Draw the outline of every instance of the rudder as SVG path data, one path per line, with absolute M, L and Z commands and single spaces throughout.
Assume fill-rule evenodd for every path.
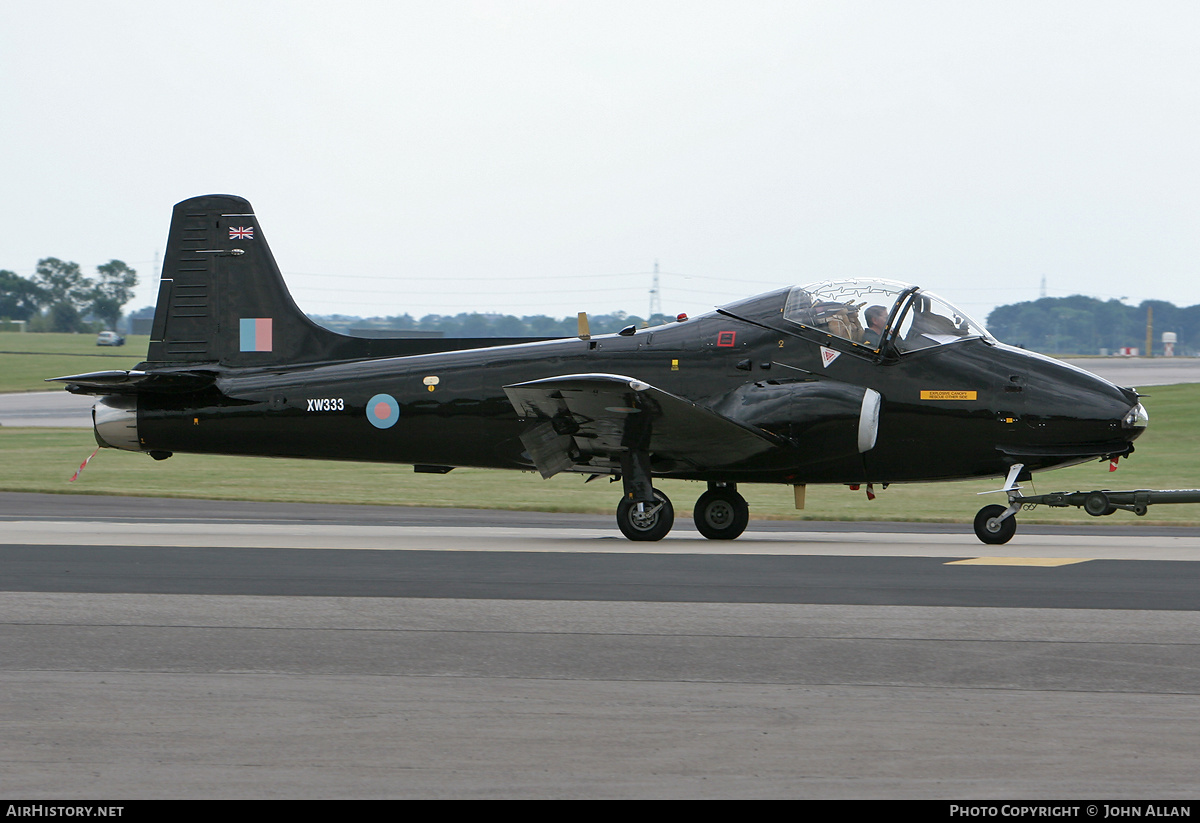
M 322 328 L 308 319 L 292 299 L 250 204 L 245 198 L 229 195 L 206 195 L 182 201 L 174 207 L 147 360 L 162 363 L 218 363 L 234 367 L 317 361 L 353 356 L 358 352 L 341 351 L 351 339 Z

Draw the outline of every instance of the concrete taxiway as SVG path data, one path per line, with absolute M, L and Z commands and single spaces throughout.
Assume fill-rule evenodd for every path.
M 664 541 L 647 546 L 625 542 L 607 517 L 0 494 L 0 699 L 6 731 L 0 739 L 6 793 L 27 798 L 236 797 L 668 797 L 1191 798 L 1200 790 L 1193 745 L 1200 707 L 1200 531 L 1099 526 L 1025 528 L 1005 547 L 983 547 L 961 526 L 759 523 L 734 544 L 713 545 L 682 525 Z
M 97 398 L 84 395 L 76 395 L 63 391 L 0 393 L 0 425 L 13 427 L 24 426 L 55 427 L 91 427 L 91 409 Z

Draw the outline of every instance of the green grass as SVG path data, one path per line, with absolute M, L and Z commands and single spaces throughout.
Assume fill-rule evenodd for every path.
M 124 347 L 100 347 L 96 345 L 96 334 L 72 334 L 0 332 L 0 392 L 61 390 L 63 385 L 44 382 L 45 378 L 94 371 L 131 368 L 144 360 L 149 341 L 148 335 L 128 336 Z
M 601 479 L 585 485 L 581 475 L 561 474 L 545 482 L 537 474 L 460 468 L 446 475 L 415 474 L 410 466 L 179 454 L 159 463 L 142 454 L 103 449 L 74 484 L 66 481 L 95 446 L 91 431 L 81 429 L 0 428 L 0 491 L 105 494 L 296 502 L 342 503 L 612 513 L 620 496 L 620 486 Z M 1200 488 L 1200 385 L 1157 387 L 1145 402 L 1151 414 L 1151 429 L 1137 441 L 1137 453 L 1115 473 L 1108 473 L 1106 463 L 1093 463 L 1038 475 L 1026 493 L 1098 489 Z M 863 492 L 840 486 L 810 486 L 805 511 L 795 511 L 790 486 L 740 486 L 754 517 L 825 520 L 896 520 L 969 522 L 982 504 L 1003 502 L 1003 495 L 976 496 L 975 492 L 998 488 L 1001 479 L 955 483 L 893 485 L 868 503 Z M 1200 526 L 1200 505 L 1153 506 L 1145 519 L 1124 512 L 1097 520 L 1076 509 L 1039 508 L 1019 515 L 1021 523 L 1151 523 Z M 670 496 L 681 519 L 706 487 L 701 482 L 663 481 L 655 484 Z

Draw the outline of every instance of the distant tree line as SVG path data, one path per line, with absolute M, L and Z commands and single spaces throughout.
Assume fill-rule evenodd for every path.
M 519 317 L 489 313 L 463 313 L 452 316 L 432 314 L 416 319 L 407 314 L 397 316 L 364 318 L 342 315 L 310 315 L 311 319 L 327 328 L 346 333 L 354 329 L 382 329 L 429 332 L 441 332 L 447 337 L 483 338 L 490 337 L 568 337 L 577 335 L 578 317 L 557 318 L 541 315 Z M 594 334 L 613 333 L 631 325 L 639 328 L 674 321 L 673 317 L 654 315 L 647 321 L 638 316 L 618 311 L 609 314 L 589 315 L 589 329 Z
M 1137 306 L 1077 295 L 1063 298 L 1046 298 L 998 307 L 986 318 L 989 331 L 1003 342 L 1051 354 L 1096 354 L 1105 349 L 1113 353 L 1126 346 L 1145 350 L 1147 309 L 1153 307 L 1153 353 L 1162 354 L 1161 332 L 1169 331 L 1177 333 L 1176 355 L 1200 355 L 1200 305 L 1182 308 L 1165 301 L 1146 301 Z M 568 337 L 577 334 L 577 318 L 555 318 L 543 315 L 518 317 L 510 315 L 463 312 L 454 316 L 432 314 L 416 319 L 409 315 L 365 318 L 343 315 L 311 315 L 315 323 L 344 333 L 363 328 L 441 332 L 448 337 Z M 588 316 L 593 334 L 613 333 L 631 324 L 639 328 L 673 321 L 672 317 L 656 315 L 648 319 L 618 311 L 609 314 Z
M 24 278 L 11 271 L 0 269 L 0 319 L 26 321 L 28 330 L 51 332 L 88 332 L 97 330 L 97 326 L 115 330 L 124 306 L 131 298 L 137 282 L 137 272 L 122 261 L 114 260 L 96 267 L 97 273 L 94 278 L 85 276 L 77 263 L 51 258 L 39 259 L 33 278 Z
M 1177 336 L 1175 355 L 1195 355 L 1200 353 L 1200 305 L 1181 308 L 1164 301 L 1145 301 L 1135 307 L 1116 300 L 1103 301 L 1080 295 L 1059 298 L 1046 298 L 998 307 L 989 314 L 986 323 L 989 331 L 1003 342 L 1050 354 L 1096 354 L 1105 349 L 1111 354 L 1124 347 L 1135 347 L 1145 355 L 1148 310 L 1152 308 L 1153 354 L 1163 354 L 1162 332 L 1174 332 Z
M 1076 295 L 1068 297 L 1045 298 L 997 307 L 987 317 L 988 330 L 1003 342 L 1051 354 L 1098 354 L 1102 349 L 1114 353 L 1125 346 L 1145 350 L 1147 312 L 1153 308 L 1153 354 L 1162 354 L 1161 333 L 1169 331 L 1177 334 L 1176 355 L 1200 355 L 1200 305 L 1182 308 L 1165 301 L 1145 301 L 1136 306 Z M 118 259 L 97 267 L 96 278 L 85 277 L 77 264 L 51 257 L 39 261 L 33 278 L 23 278 L 10 271 L 0 270 L 0 319 L 26 320 L 32 331 L 93 331 L 97 322 L 114 329 L 137 282 L 136 272 Z M 429 314 L 417 319 L 408 314 L 366 318 L 344 315 L 309 315 L 317 324 L 345 333 L 355 329 L 370 329 L 439 332 L 449 337 L 569 337 L 577 334 L 577 317 L 518 316 L 489 313 L 465 312 L 454 315 Z M 631 325 L 639 328 L 674 321 L 673 317 L 655 315 L 647 319 L 621 311 L 588 316 L 592 334 L 612 333 Z M 154 306 L 131 312 L 130 317 L 153 317 Z

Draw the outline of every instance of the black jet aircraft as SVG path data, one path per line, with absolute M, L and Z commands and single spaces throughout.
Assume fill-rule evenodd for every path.
M 1010 505 L 985 507 L 976 519 L 976 533 L 988 544 L 1011 538 L 1022 499 L 1017 483 L 1034 471 L 1129 455 L 1148 420 L 1135 392 L 1049 358 L 1002 344 L 955 306 L 914 286 L 879 280 L 857 280 L 784 288 L 667 325 L 600 335 L 551 340 L 367 339 L 338 334 L 313 324 L 294 304 L 248 200 L 214 194 L 181 201 L 174 209 L 147 358 L 136 369 L 54 377 L 72 392 L 101 395 L 92 412 L 99 445 L 142 452 L 161 460 L 176 452 L 412 463 L 417 471 L 443 473 L 462 466 L 535 470 L 546 478 L 563 471 L 621 479 L 624 493 L 616 512 L 620 530 L 632 540 L 659 540 L 673 527 L 673 505 L 653 484 L 657 477 L 707 482 L 693 510 L 696 527 L 709 539 L 736 539 L 748 524 L 748 508 L 738 483 L 794 485 L 799 507 L 806 483 L 869 484 L 1004 477 Z M 1106 498 L 1087 509 L 1100 515 L 1128 506 Z

